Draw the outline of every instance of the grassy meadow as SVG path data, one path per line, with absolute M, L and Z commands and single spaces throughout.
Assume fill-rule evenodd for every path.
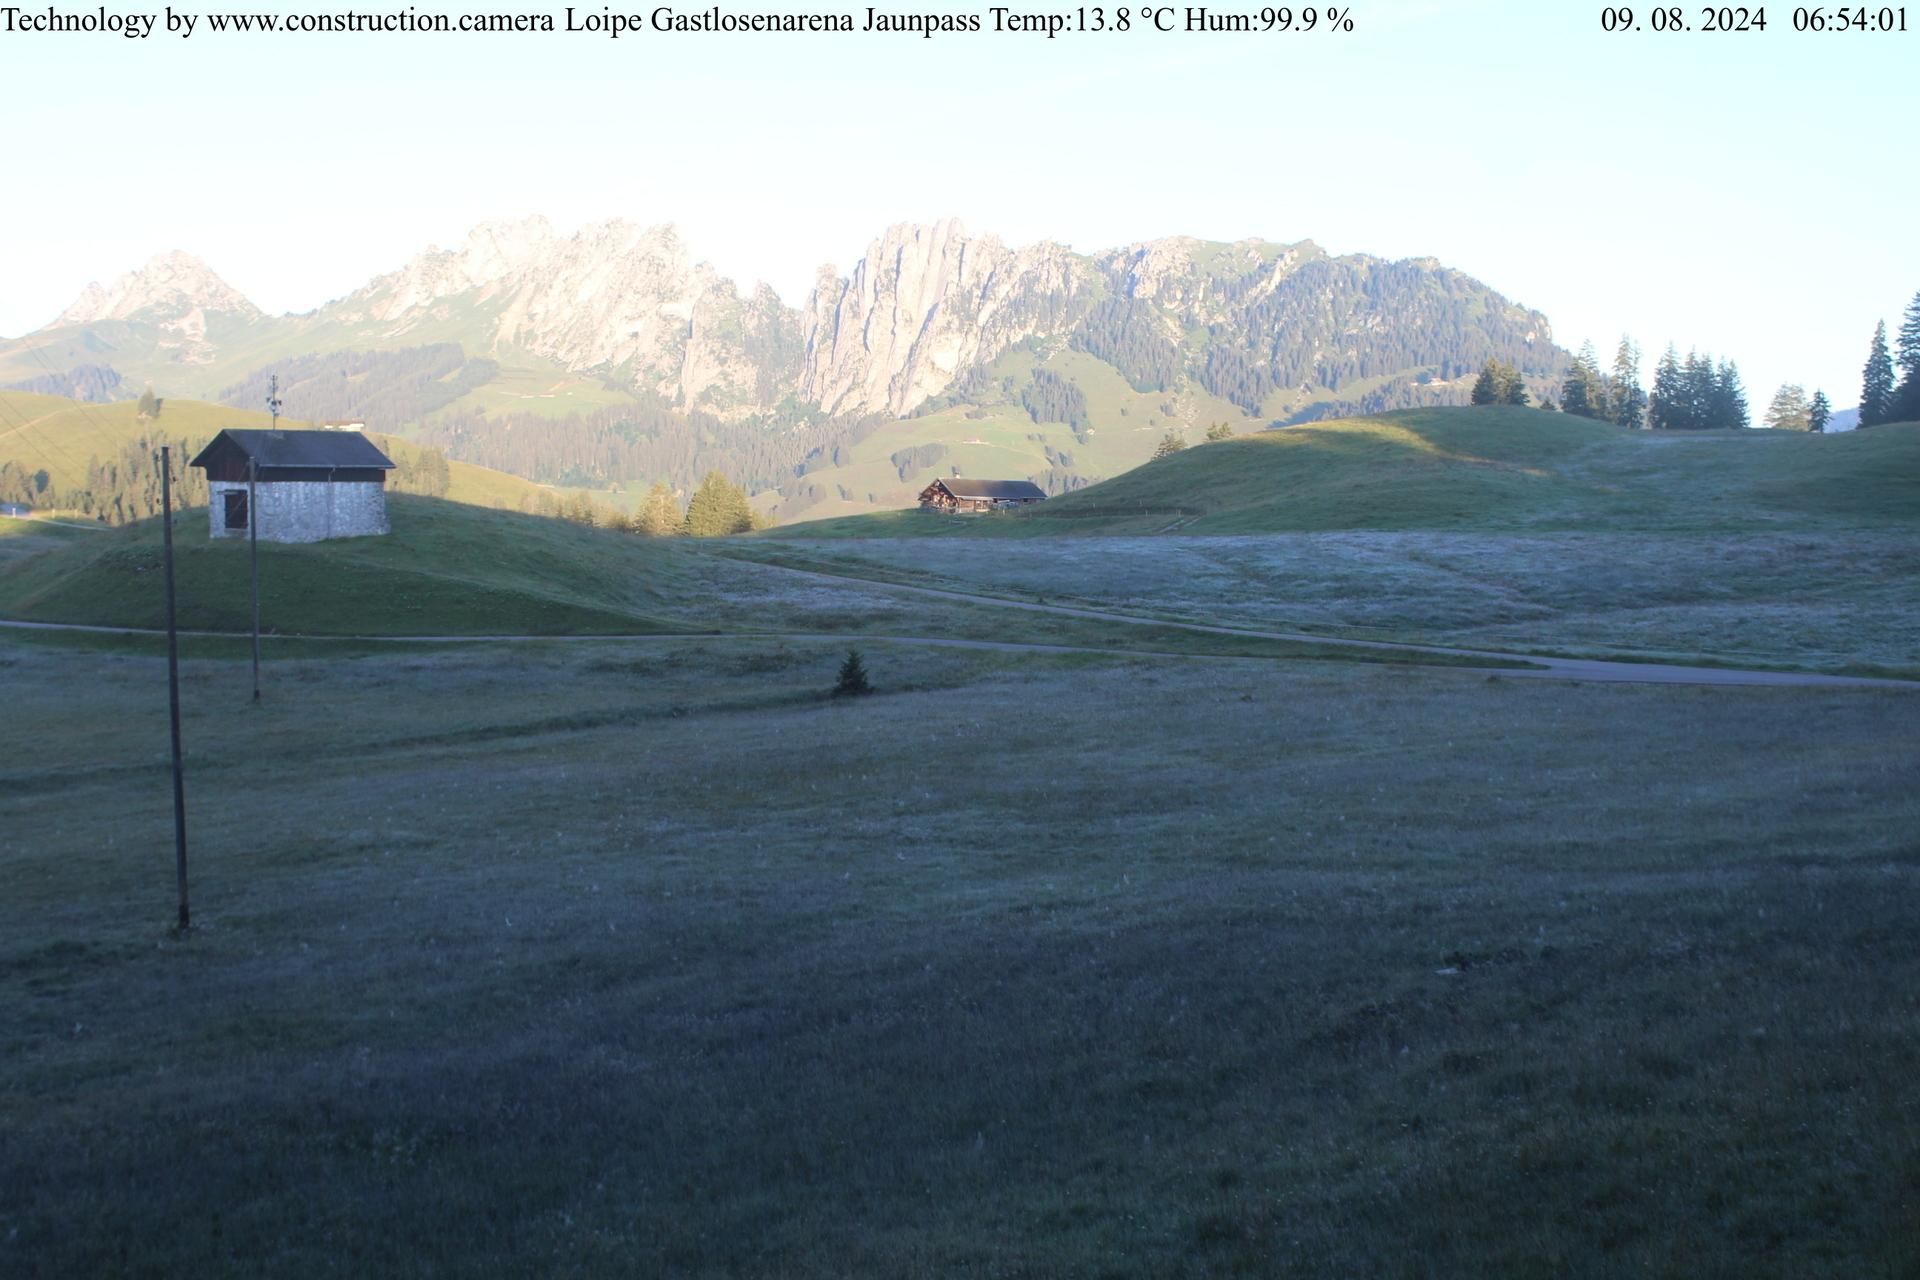
M 390 537 L 261 549 L 266 698 L 250 703 L 245 542 L 207 540 L 203 512 L 177 524 L 182 625 L 182 697 L 195 929 L 176 934 L 164 649 L 153 635 L 0 629 L 0 1275 L 919 1277 L 1902 1277 L 1920 1273 L 1920 689 L 1642 686 L 1519 679 L 1442 656 L 1355 650 L 1342 637 L 1920 674 L 1920 573 L 1904 429 L 1839 440 L 1645 441 L 1491 411 L 1205 446 L 1034 514 L 969 521 L 897 515 L 729 540 L 655 540 L 433 499 L 393 496 Z M 0 518 L 0 618 L 150 628 L 160 619 L 158 523 L 103 531 Z M 1668 481 L 1622 479 L 1661 449 L 1719 486 L 1689 513 Z M 857 645 L 877 693 L 831 697 L 838 664 Z M 1324 634 L 1299 642 L 1180 629 L 1180 621 Z M 1006 608 L 993 599 L 1099 606 L 1137 622 Z M 1423 511 L 1421 528 L 1363 514 Z
M 290 654 L 309 652 L 314 639 L 719 634 L 911 637 L 947 643 L 1480 667 L 1518 664 L 1445 653 L 1384 652 L 1327 641 L 1210 634 L 1149 620 L 1133 623 L 1007 611 L 984 602 L 925 599 L 883 583 L 820 582 L 787 570 L 715 553 L 702 543 L 657 539 L 415 496 L 391 495 L 391 535 L 260 549 L 262 633 Z M 113 531 L 7 519 L 0 538 L 0 617 L 28 622 L 148 630 L 164 627 L 162 528 L 157 518 Z M 188 654 L 227 654 L 250 627 L 248 544 L 242 539 L 208 539 L 205 511 L 188 511 L 175 520 L 177 618 L 185 636 Z M 118 645 L 125 652 L 158 651 L 149 639 Z M 24 643 L 60 644 L 54 633 L 25 637 Z
M 839 644 L 758 639 L 550 643 L 270 661 L 266 704 L 251 709 L 243 660 L 189 660 L 184 689 L 197 931 L 174 936 L 162 660 L 0 641 L 13 750 L 0 757 L 0 967 L 0 1269 L 10 1274 L 1367 1275 L 1902 1275 L 1920 1265 L 1919 949 L 1915 943 L 1920 718 L 1898 693 L 1542 685 L 1447 671 L 865 646 L 877 696 L 829 699 Z
M 732 555 L 877 581 L 934 586 L 1203 623 L 1498 650 L 1568 653 L 1634 660 L 1802 668 L 1819 671 L 1874 670 L 1920 678 L 1920 536 L 1901 530 L 1744 535 L 1597 533 L 1328 532 L 1251 535 L 1007 539 L 985 536 L 747 541 L 727 550 Z M 943 527 L 972 522 L 925 516 Z
M 936 517 L 914 510 L 792 524 L 727 549 L 731 555 L 862 578 L 1091 606 L 1170 619 L 1459 646 L 1637 659 L 1920 675 L 1920 424 L 1827 436 L 1765 431 L 1671 434 L 1641 433 L 1527 408 L 1417 410 L 1278 430 L 1190 449 L 1033 508 L 978 517 Z

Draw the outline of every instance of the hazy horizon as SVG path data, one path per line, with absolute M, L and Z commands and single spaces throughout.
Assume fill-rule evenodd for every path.
M 1509 1 L 1468 7 L 1375 0 L 1354 7 L 1356 32 L 1263 38 L 1175 33 L 1110 39 L 988 36 L 498 36 L 154 37 L 169 48 L 97 36 L 0 37 L 35 52 L 0 91 L 8 106 L 58 102 L 68 127 L 19 137 L 14 167 L 44 177 L 43 196 L 0 213 L 9 248 L 0 332 L 15 337 L 49 324 L 91 280 L 104 283 L 168 249 L 192 252 L 268 313 L 309 311 L 484 221 L 539 212 L 563 229 L 610 217 L 680 226 L 693 253 L 745 288 L 760 279 L 797 304 L 823 261 L 847 270 L 888 223 L 953 217 L 1015 245 L 1053 239 L 1083 252 L 1167 236 L 1317 242 L 1333 253 L 1434 258 L 1547 315 L 1563 346 L 1593 341 L 1605 359 L 1624 332 L 1652 359 L 1670 341 L 1738 361 L 1757 413 L 1782 381 L 1824 388 L 1838 407 L 1853 404 L 1873 324 L 1894 321 L 1920 284 L 1920 250 L 1907 234 L 1920 181 L 1892 160 L 1898 122 L 1908 115 L 1912 36 L 1795 34 L 1784 10 L 1765 34 L 1602 35 L 1597 11 L 1551 12 Z

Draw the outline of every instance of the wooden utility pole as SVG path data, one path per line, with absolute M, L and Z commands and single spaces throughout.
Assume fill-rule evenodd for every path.
M 257 459 L 249 457 L 248 521 L 250 548 L 250 580 L 252 619 L 252 646 L 253 702 L 260 702 L 260 618 L 258 556 L 258 527 L 260 515 L 257 499 Z M 276 374 L 270 378 L 270 389 L 266 402 L 272 418 L 272 429 L 277 431 L 277 422 L 282 403 L 277 394 L 278 379 Z
M 250 580 L 252 615 L 252 651 L 253 701 L 257 704 L 260 700 L 260 620 L 257 534 L 259 519 L 256 490 L 257 461 L 249 457 L 248 521 L 250 548 Z
M 172 518 L 170 494 L 170 447 L 161 446 L 160 467 L 162 476 L 164 591 L 167 639 L 172 782 L 178 892 L 178 928 L 183 932 L 191 928 L 187 876 L 187 850 L 181 738 Z

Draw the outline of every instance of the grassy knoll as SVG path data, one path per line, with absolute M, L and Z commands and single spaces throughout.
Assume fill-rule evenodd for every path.
M 11 751 L 0 763 L 0 1272 L 20 1274 L 903 1275 L 1910 1275 L 1920 1264 L 1920 1093 L 1909 1070 L 1920 1045 L 1918 719 L 1907 697 L 1881 692 L 1542 686 L 1446 672 L 866 648 L 878 696 L 839 703 L 824 696 L 844 646 L 751 640 L 556 644 L 278 663 L 266 705 L 250 710 L 243 662 L 188 661 L 184 691 L 198 932 L 174 938 L 162 664 L 152 657 L 45 650 L 0 637 Z
M 1850 532 L 1760 533 L 1731 537 L 1707 534 L 1378 532 L 1013 540 L 985 537 L 746 540 L 728 551 L 838 573 L 1208 623 L 1497 649 L 1554 650 L 1662 661 L 1714 658 L 1736 663 L 1836 670 L 1859 664 L 1920 669 L 1920 530 L 1875 529 Z
M 393 534 L 302 546 L 260 546 L 262 618 L 273 630 L 315 634 L 405 634 L 645 632 L 677 629 L 655 614 L 672 559 L 639 539 L 585 529 L 559 521 L 486 510 L 439 500 L 394 495 L 389 498 Z M 163 625 L 160 521 L 150 520 L 119 530 L 74 539 L 68 546 L 0 568 L 0 615 L 27 620 L 150 627 Z M 189 511 L 178 518 L 176 542 L 180 624 L 195 629 L 245 630 L 249 623 L 247 542 L 207 538 L 205 511 Z
M 1028 510 L 963 522 L 903 513 L 805 523 L 780 530 L 780 536 L 835 537 L 953 535 L 1020 537 L 1062 533 L 1221 534 L 1355 530 L 1551 531 L 1636 530 L 1719 532 L 1908 526 L 1920 519 L 1920 424 L 1829 436 L 1774 432 L 1679 434 L 1638 433 L 1528 408 L 1416 410 L 1289 428 L 1188 450 Z

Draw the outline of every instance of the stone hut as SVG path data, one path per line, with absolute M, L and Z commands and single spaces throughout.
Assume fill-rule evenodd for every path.
M 384 502 L 384 480 L 395 464 L 365 436 L 352 431 L 227 429 L 220 432 L 189 464 L 207 471 L 210 493 L 209 531 L 213 538 L 247 537 L 250 521 L 258 520 L 258 539 L 284 543 L 306 543 L 335 538 L 382 535 L 391 531 Z M 249 499 L 250 479 L 259 510 L 254 511 Z

